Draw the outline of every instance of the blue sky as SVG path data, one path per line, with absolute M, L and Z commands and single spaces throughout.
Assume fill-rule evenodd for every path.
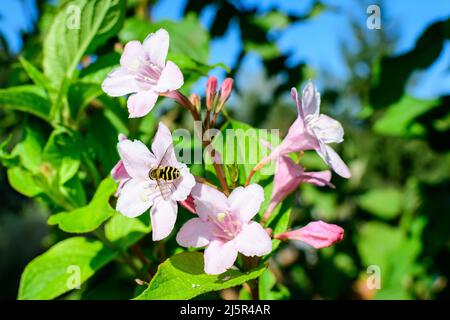
M 314 69 L 325 69 L 340 78 L 346 77 L 346 72 L 339 49 L 339 45 L 342 40 L 351 47 L 355 45 L 355 41 L 350 36 L 349 16 L 362 22 L 366 20 L 368 16 L 358 0 L 323 0 L 325 4 L 336 8 L 304 22 L 294 24 L 284 30 L 272 34 L 282 52 L 290 55 L 289 62 L 294 63 L 304 61 Z M 382 27 L 388 32 L 392 31 L 398 33 L 399 37 L 395 53 L 400 54 L 411 49 L 425 27 L 437 20 L 450 17 L 450 0 L 442 0 L 425 1 L 419 0 L 397 0 L 395 1 L 384 1 L 381 7 L 381 14 L 384 21 Z M 34 6 L 34 0 L 10 0 L 4 2 L 0 8 L 0 30 L 6 37 L 13 52 L 18 52 L 22 45 L 18 36 L 21 30 L 30 30 L 36 17 Z M 450 92 L 450 41 L 446 42 L 445 48 L 436 62 L 427 71 L 418 73 L 420 81 L 410 86 L 410 90 L 415 96 L 425 98 L 432 98 L 441 94 Z M 223 62 L 231 67 L 235 65 L 238 53 L 241 47 L 239 40 L 239 26 L 234 23 L 223 38 L 215 40 L 212 44 L 210 63 Z M 262 13 L 271 9 L 275 9 L 294 14 L 306 14 L 312 6 L 313 0 L 243 0 L 234 2 L 238 5 L 250 8 L 255 8 Z M 182 10 L 187 0 L 162 0 L 152 9 L 152 16 L 153 20 L 170 19 L 178 20 L 182 18 Z M 214 8 L 209 8 L 200 15 L 201 20 L 205 27 L 209 26 L 215 14 Z M 246 70 L 257 70 L 260 64 L 256 55 L 251 55 L 246 60 Z M 222 78 L 223 72 L 217 69 L 214 73 Z

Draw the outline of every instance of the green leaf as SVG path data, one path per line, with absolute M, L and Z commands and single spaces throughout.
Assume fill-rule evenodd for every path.
M 44 192 L 44 190 L 38 180 L 37 177 L 28 171 L 20 167 L 13 167 L 9 169 L 8 168 L 7 173 L 8 181 L 12 188 L 13 188 L 18 192 L 28 197 L 33 197 L 38 195 Z
M 382 135 L 393 136 L 411 137 L 416 136 L 421 136 L 425 133 L 425 129 L 420 123 L 414 123 L 414 119 L 430 110 L 439 104 L 436 100 L 421 100 L 413 98 L 409 96 L 405 96 L 397 103 L 390 106 L 380 119 L 376 121 L 373 128 L 375 132 Z
M 79 134 L 63 127 L 57 127 L 51 134 L 43 151 L 43 160 L 51 164 L 57 171 L 58 183 L 61 185 L 69 180 L 78 172 L 80 165 L 80 156 L 83 151 L 83 146 Z
M 288 197 L 273 211 L 267 224 L 268 227 L 272 229 L 272 233 L 275 235 L 283 232 L 287 230 L 289 226 L 290 219 L 292 208 L 293 195 Z M 281 242 L 280 240 L 274 239 L 272 241 L 272 253 L 277 249 Z
M 142 300 L 159 300 L 190 299 L 201 294 L 212 291 L 216 291 L 236 286 L 260 276 L 267 267 L 263 266 L 248 272 L 243 272 L 231 269 L 220 275 L 208 275 L 204 273 L 204 269 L 203 254 L 198 252 L 185 252 L 173 256 L 160 265 L 157 272 L 150 283 L 148 288 L 140 295 L 135 299 Z
M 93 231 L 99 227 L 102 223 L 115 214 L 115 210 L 109 205 L 109 199 L 116 190 L 117 188 L 116 183 L 110 178 L 105 178 L 99 186 L 92 200 L 88 205 L 69 212 L 62 212 L 49 217 L 48 222 L 51 225 L 58 225 L 61 230 L 72 233 L 84 233 Z
M 120 58 L 120 54 L 116 52 L 112 52 L 101 56 L 93 63 L 89 65 L 84 69 L 80 73 L 80 80 L 91 83 L 96 83 L 100 85 L 106 77 L 111 71 L 115 67 L 119 67 Z
M 397 217 L 400 212 L 402 208 L 403 200 L 403 196 L 401 192 L 397 189 L 393 188 L 381 188 L 379 189 L 372 189 L 357 198 L 358 204 L 365 210 L 381 218 L 389 220 Z
M 103 93 L 103 92 L 99 84 L 94 82 L 89 82 L 78 80 L 71 84 L 69 87 L 67 95 L 68 95 L 68 99 L 71 116 L 73 119 L 77 119 L 78 116 L 83 109 L 93 100 Z
M 236 164 L 239 166 L 239 184 L 244 185 L 248 176 L 255 165 L 266 156 L 270 154 L 270 150 L 261 144 L 261 140 L 267 141 L 274 146 L 277 146 L 279 142 L 279 137 L 272 135 L 264 129 L 260 130 L 252 127 L 248 124 L 233 120 L 229 120 L 221 129 L 222 136 L 214 138 L 213 143 L 214 148 L 222 155 L 222 159 L 224 163 L 229 165 Z M 272 162 L 256 173 L 253 177 L 251 182 L 256 183 L 262 178 L 273 175 L 275 166 Z M 215 172 L 212 165 L 207 164 L 206 169 L 210 172 Z M 231 183 L 230 177 L 227 173 L 227 181 Z
M 206 75 L 212 68 L 221 67 L 229 72 L 229 69 L 223 64 L 208 65 L 209 55 L 209 34 L 194 13 L 189 13 L 182 21 L 174 21 L 166 20 L 153 23 L 134 17 L 126 20 L 124 26 L 120 32 L 119 37 L 123 43 L 133 40 L 143 41 L 149 34 L 154 32 L 160 28 L 166 29 L 170 35 L 170 47 L 168 55 L 168 59 L 174 61 L 180 68 L 188 79 L 192 73 L 195 73 L 194 78 L 196 78 L 200 75 Z M 196 79 L 189 79 L 184 82 L 190 82 Z
M 21 86 L 12 87 L 5 89 L 0 89 L 0 105 L 2 105 L 7 109 L 15 110 L 29 113 L 41 118 L 45 120 L 48 120 L 50 109 L 50 103 L 44 90 L 43 89 L 33 85 L 23 85 Z
M 45 137 L 38 126 L 30 122 L 25 122 L 23 128 L 23 134 L 24 136 L 22 141 L 16 145 L 12 151 L 12 155 L 19 157 L 21 166 L 33 173 L 37 173 L 41 172 L 42 156 L 42 151 L 45 144 Z
M 9 144 L 10 144 L 13 135 L 9 135 L 4 141 L 0 143 L 0 162 L 6 167 L 10 167 L 18 165 L 20 160 L 19 160 L 17 155 L 10 154 L 7 150 Z
M 48 81 L 42 72 L 39 70 L 31 63 L 22 56 L 21 57 L 20 55 L 19 60 L 23 67 L 26 72 L 32 81 L 38 86 L 45 89 L 48 89 Z
M 86 150 L 96 162 L 100 164 L 104 172 L 109 172 L 117 162 L 119 160 L 117 150 L 118 135 L 119 131 L 113 125 L 104 112 L 100 110 L 96 110 L 91 113 L 86 125 L 89 129 L 84 139 L 84 145 L 86 146 Z M 143 119 L 146 119 L 152 115 L 149 115 Z
M 246 41 L 244 47 L 245 51 L 248 52 L 255 52 L 261 56 L 264 60 L 268 60 L 273 59 L 279 56 L 280 56 L 280 51 L 276 43 L 272 43 L 268 42 L 264 43 L 260 43 L 248 41 Z
M 254 16 L 252 20 L 254 20 L 252 22 L 267 31 L 271 30 L 272 29 L 278 29 L 287 27 L 291 23 L 291 19 L 285 14 L 279 11 L 272 11 L 262 15 Z
M 44 53 L 43 62 L 44 72 L 55 88 L 59 88 L 65 78 L 72 79 L 76 71 L 78 65 L 84 55 L 92 53 L 118 32 L 122 25 L 125 13 L 125 0 L 100 0 L 96 1 L 76 0 L 63 5 L 55 17 L 44 41 L 43 51 Z
M 105 235 L 107 239 L 119 247 L 124 249 L 130 246 L 135 243 L 139 240 L 146 234 L 150 233 L 151 229 L 149 215 L 147 214 L 142 215 L 136 218 L 131 218 L 124 216 L 120 213 L 116 213 L 105 225 Z
M 18 299 L 23 300 L 53 299 L 71 290 L 72 279 L 79 275 L 80 284 L 83 283 L 114 258 L 116 253 L 103 245 L 100 241 L 88 239 L 83 237 L 74 237 L 62 241 L 51 247 L 48 251 L 34 259 L 27 265 L 21 277 L 19 290 Z
M 413 278 L 418 270 L 416 261 L 422 249 L 421 238 L 421 234 L 424 224 L 420 219 L 416 219 L 412 224 L 411 229 L 415 231 L 408 235 L 401 229 L 387 225 L 388 224 L 373 221 L 365 224 L 357 236 L 356 242 L 358 251 L 364 266 L 377 266 L 381 272 L 382 286 L 381 290 L 377 292 L 377 298 L 383 299 L 399 299 L 412 298 L 407 289 L 407 280 Z
M 81 79 L 74 82 L 69 86 L 68 93 L 68 99 L 71 115 L 73 119 L 77 119 L 79 115 L 87 105 L 103 93 L 101 86 L 101 84 L 111 70 L 118 65 L 120 57 L 116 52 L 99 57 L 94 63 L 93 63 L 81 71 L 80 74 Z
M 277 284 L 277 280 L 275 276 L 270 269 L 266 269 L 259 279 L 258 283 L 259 297 L 262 300 L 276 300 L 289 299 L 290 295 L 289 291 L 286 287 L 281 284 Z
M 194 60 L 204 63 L 208 62 L 209 54 L 209 34 L 202 25 L 195 13 L 189 13 L 180 21 L 165 20 L 150 24 L 149 22 L 138 18 L 127 19 L 119 35 L 120 40 L 124 43 L 133 40 L 143 41 L 149 34 L 161 28 L 166 29 L 170 35 L 170 46 L 169 53 L 177 55 L 181 54 L 189 57 Z

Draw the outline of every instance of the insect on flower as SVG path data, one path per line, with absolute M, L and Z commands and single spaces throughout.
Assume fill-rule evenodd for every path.
M 132 141 L 127 139 L 119 141 L 118 150 L 123 164 L 130 178 L 124 184 L 120 192 L 116 207 L 117 211 L 128 217 L 136 217 L 142 214 L 150 208 L 153 241 L 160 240 L 169 235 L 175 224 L 178 210 L 177 201 L 185 201 L 196 181 L 187 166 L 177 160 L 174 150 L 172 136 L 169 130 L 164 124 L 160 122 L 151 147 L 151 151 L 141 142 L 137 140 Z
M 156 181 L 156 186 L 159 190 L 164 200 L 168 200 L 171 193 L 175 190 L 176 186 L 173 184 L 178 181 L 181 176 L 181 172 L 178 168 L 171 165 L 167 165 L 168 161 L 167 157 L 170 146 L 168 146 L 165 152 L 158 165 L 154 168 L 149 171 L 149 177 L 151 180 Z

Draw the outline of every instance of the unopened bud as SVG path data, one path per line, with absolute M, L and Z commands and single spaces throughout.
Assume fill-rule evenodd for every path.
M 229 98 L 233 89 L 233 85 L 234 81 L 232 78 L 226 78 L 222 83 L 220 93 L 219 101 L 215 112 L 217 113 L 221 110 L 225 103 Z
M 217 91 L 217 80 L 214 76 L 210 76 L 208 79 L 206 87 L 206 102 L 207 110 L 211 110 L 213 106 L 215 97 L 216 97 Z
M 193 106 L 194 106 L 198 113 L 199 111 L 200 113 L 201 105 L 201 101 L 200 97 L 196 94 L 191 94 L 189 98 L 189 100 Z

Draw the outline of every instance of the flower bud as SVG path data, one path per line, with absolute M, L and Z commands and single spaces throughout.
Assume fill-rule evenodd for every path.
M 200 97 L 196 94 L 191 94 L 189 98 L 189 100 L 193 106 L 194 106 L 198 113 L 199 111 L 200 113 L 201 105 L 201 101 Z
M 287 232 L 282 233 L 275 236 L 274 238 L 281 240 L 285 240 L 289 239 L 302 241 L 312 246 L 317 249 L 324 248 L 342 240 L 344 235 L 344 229 L 334 224 L 328 224 L 322 221 L 314 221 L 302 228 Z
M 221 87 L 219 100 L 215 113 L 221 112 L 220 111 L 230 96 L 233 89 L 233 85 L 234 81 L 232 78 L 226 78 L 222 83 Z
M 206 90 L 206 106 L 209 111 L 212 109 L 217 92 L 217 81 L 216 77 L 212 76 L 210 76 L 207 81 Z

